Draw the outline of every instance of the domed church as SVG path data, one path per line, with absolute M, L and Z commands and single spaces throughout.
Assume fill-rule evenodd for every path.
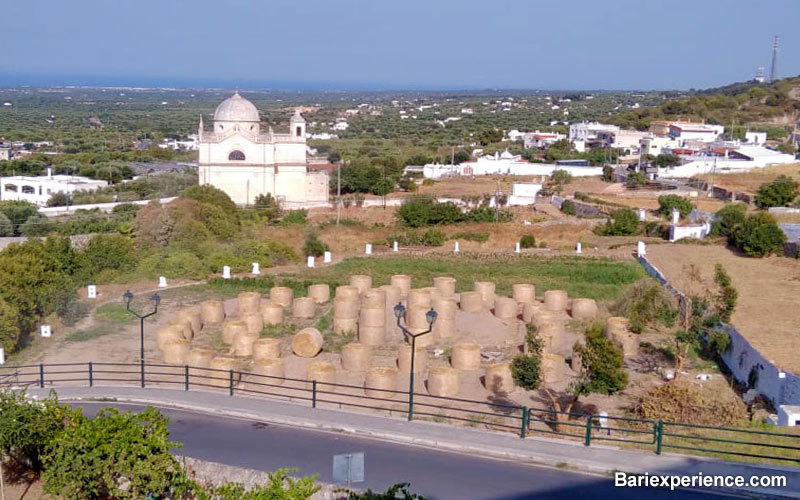
M 328 202 L 328 172 L 309 171 L 307 163 L 306 122 L 297 110 L 290 120 L 288 134 L 274 133 L 271 127 L 263 132 L 258 110 L 251 102 L 237 93 L 219 104 L 213 116 L 214 122 L 212 131 L 205 131 L 201 117 L 199 127 L 199 182 L 217 187 L 228 194 L 234 202 L 240 205 L 252 205 L 258 195 L 270 193 L 288 207 L 298 207 L 323 204 Z

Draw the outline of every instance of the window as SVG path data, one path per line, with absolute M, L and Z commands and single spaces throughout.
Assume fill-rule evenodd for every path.
M 299 137 L 301 136 L 302 132 L 302 127 L 298 126 L 296 129 L 296 136 Z
M 17 186 L 13 184 L 6 184 L 5 189 L 5 191 L 10 192 L 17 192 Z
M 27 186 L 22 186 L 22 193 L 27 194 L 35 194 L 36 192 L 35 188 L 33 186 L 29 186 L 25 185 Z
M 232 161 L 244 161 L 245 157 L 244 153 L 238 150 L 233 150 L 229 155 L 228 159 Z

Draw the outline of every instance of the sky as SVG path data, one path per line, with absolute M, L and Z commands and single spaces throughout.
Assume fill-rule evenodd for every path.
M 769 72 L 773 36 L 780 35 L 778 77 L 800 75 L 800 0 L 609 0 L 604 2 L 580 0 L 479 0 L 2 0 L 0 41 L 0 85 L 239 86 L 243 88 L 322 89 L 342 90 L 425 89 L 678 89 L 703 88 L 752 79 L 759 65 Z

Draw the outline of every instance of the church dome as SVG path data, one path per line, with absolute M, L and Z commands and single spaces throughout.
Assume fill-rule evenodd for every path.
M 260 117 L 257 108 L 248 100 L 240 96 L 237 91 L 234 95 L 219 104 L 215 111 L 214 116 L 214 121 L 241 122 L 260 122 Z

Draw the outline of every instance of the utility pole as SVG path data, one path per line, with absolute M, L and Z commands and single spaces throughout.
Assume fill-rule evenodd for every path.
M 336 222 L 337 226 L 339 225 L 341 212 L 341 206 L 342 202 L 341 197 L 341 167 L 344 161 L 343 158 L 340 158 L 339 165 L 337 169 L 338 186 L 337 189 L 337 218 Z
M 773 83 L 777 78 L 777 60 L 778 54 L 779 38 L 777 34 L 774 38 L 772 56 L 771 67 L 769 83 Z

